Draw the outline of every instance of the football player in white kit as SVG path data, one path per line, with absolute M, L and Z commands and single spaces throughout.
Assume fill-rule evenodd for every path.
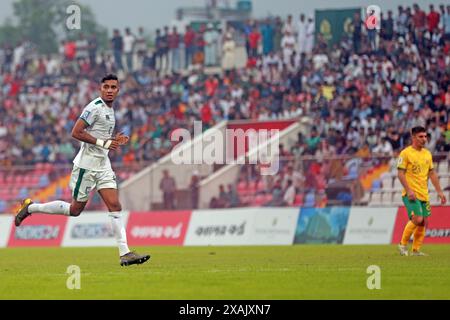
M 122 208 L 119 200 L 115 173 L 112 169 L 108 154 L 110 150 L 115 150 L 128 142 L 129 138 L 122 134 L 113 137 L 115 126 L 115 117 L 113 103 L 119 92 L 119 81 L 115 75 L 107 75 L 102 81 L 100 91 L 102 95 L 87 105 L 72 131 L 72 137 L 82 142 L 80 150 L 73 162 L 74 164 L 70 182 L 70 187 L 72 191 L 73 199 L 71 204 L 62 201 L 58 201 L 42 204 L 36 204 L 30 199 L 24 200 L 18 213 L 15 218 L 15 224 L 18 228 L 22 222 L 32 214 L 36 213 L 77 217 L 82 213 L 88 201 L 90 191 L 96 188 L 109 210 L 113 229 L 118 244 L 121 266 L 144 263 L 150 259 L 150 255 L 140 255 L 129 250 L 127 243 L 126 231 L 122 221 Z

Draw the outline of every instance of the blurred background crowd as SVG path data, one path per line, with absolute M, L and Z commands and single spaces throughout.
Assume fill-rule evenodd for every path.
M 79 144 L 72 139 L 70 133 L 83 108 L 98 95 L 99 78 L 108 73 L 119 73 L 121 80 L 121 93 L 115 106 L 118 130 L 131 136 L 130 146 L 111 154 L 111 162 L 139 169 L 167 155 L 174 145 L 169 139 L 171 131 L 179 127 L 193 129 L 194 120 L 201 120 L 205 130 L 224 120 L 252 119 L 257 120 L 294 119 L 307 115 L 315 125 L 307 135 L 300 134 L 294 146 L 281 152 L 286 157 L 313 156 L 317 161 L 301 162 L 287 160 L 280 177 L 263 184 L 264 189 L 273 196 L 265 202 L 292 205 L 299 190 L 306 180 L 320 191 L 336 174 L 336 169 L 317 160 L 346 155 L 367 158 L 371 156 L 394 156 L 408 144 L 409 128 L 419 124 L 429 129 L 429 149 L 433 152 L 450 152 L 450 5 L 422 7 L 416 4 L 411 7 L 399 6 L 396 12 L 382 12 L 381 29 L 367 29 L 361 16 L 355 13 L 351 25 L 351 32 L 330 47 L 322 35 L 316 35 L 313 18 L 301 13 L 284 17 L 268 17 L 220 27 L 210 23 L 194 27 L 163 26 L 156 30 L 114 30 L 107 49 L 100 48 L 96 35 L 82 34 L 76 39 L 66 39 L 60 43 L 59 53 L 41 54 L 30 39 L 0 45 L 0 167 L 4 169 L 17 165 L 54 164 L 70 164 L 78 150 Z M 239 183 L 249 183 L 244 167 L 240 179 L 235 186 L 222 186 L 223 196 L 211 203 L 212 207 L 236 206 L 240 201 L 233 190 L 239 187 Z M 345 163 L 339 175 L 351 175 L 351 164 Z M 251 175 L 255 190 L 259 190 L 257 175 Z M 314 172 L 314 182 L 307 176 Z

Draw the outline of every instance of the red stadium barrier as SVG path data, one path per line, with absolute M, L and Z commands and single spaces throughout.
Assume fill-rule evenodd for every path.
M 170 245 L 181 246 L 183 245 L 191 215 L 191 211 L 176 211 L 172 212 L 154 212 L 148 213 L 130 212 L 127 228 L 128 241 L 129 245 L 134 246 L 161 245 Z
M 14 224 L 12 224 L 12 228 L 8 244 L 9 247 L 59 247 L 61 244 L 68 218 L 64 216 L 56 216 L 36 215 L 31 219 L 27 219 L 20 228 L 16 228 Z
M 227 125 L 227 129 L 231 130 L 235 130 L 242 129 L 245 133 L 248 130 L 254 130 L 257 132 L 264 130 L 268 131 L 273 130 L 279 130 L 280 132 L 287 128 L 296 122 L 292 120 L 283 120 L 281 121 L 265 121 L 237 123 L 231 123 Z M 232 144 L 232 141 L 227 141 L 227 146 L 231 146 L 234 145 L 234 150 L 227 150 L 227 154 L 233 155 L 233 158 L 236 159 L 243 155 L 239 152 L 237 143 Z M 246 154 L 249 150 L 249 140 L 247 136 L 245 139 L 245 146 L 243 150 Z
M 450 207 L 431 207 L 431 217 L 428 218 L 429 223 L 426 232 L 426 237 L 424 241 L 425 244 L 429 244 L 434 243 L 436 244 L 443 243 L 447 244 L 450 243 Z M 400 242 L 404 228 L 408 220 L 407 212 L 405 207 L 400 207 L 398 211 L 397 216 L 395 223 L 393 236 L 392 241 L 393 244 L 397 244 Z

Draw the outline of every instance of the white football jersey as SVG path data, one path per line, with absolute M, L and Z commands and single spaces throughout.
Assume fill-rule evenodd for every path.
M 98 139 L 106 140 L 111 139 L 115 128 L 115 116 L 114 109 L 106 104 L 101 98 L 97 98 L 87 105 L 83 111 L 80 119 L 84 121 L 88 126 L 86 130 L 89 134 Z M 78 167 L 84 169 L 95 171 L 105 171 L 111 169 L 111 164 L 108 155 L 110 151 L 95 145 L 82 142 L 80 150 L 73 162 Z

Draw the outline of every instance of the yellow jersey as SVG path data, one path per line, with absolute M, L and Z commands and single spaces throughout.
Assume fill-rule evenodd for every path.
M 423 148 L 419 151 L 410 146 L 409 146 L 400 153 L 397 164 L 397 168 L 405 170 L 406 181 L 415 194 L 417 199 L 428 202 L 429 200 L 428 184 L 429 172 L 433 167 L 433 163 L 432 156 L 429 150 Z M 402 196 L 406 195 L 405 189 L 403 189 Z

